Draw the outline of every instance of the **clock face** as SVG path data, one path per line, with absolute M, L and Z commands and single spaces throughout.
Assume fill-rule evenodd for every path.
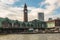
M 27 12 L 26 10 L 25 12 Z

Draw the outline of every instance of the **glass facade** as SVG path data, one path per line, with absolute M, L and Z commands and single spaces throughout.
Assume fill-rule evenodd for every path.
M 7 25 L 7 28 L 9 24 L 9 29 L 11 26 L 12 23 L 12 27 L 15 28 L 46 28 L 47 26 L 46 27 L 46 22 L 41 21 L 37 20 L 35 20 L 28 22 L 23 22 L 16 20 L 11 20 L 7 18 L 6 17 L 5 20 L 3 19 L 5 18 L 2 19 L 0 19 L 1 20 L 3 20 L 3 21 L 1 21 L 0 23 L 0 27 L 4 26 L 2 25 L 6 26 Z M 1 23 L 4 22 L 5 23 L 6 25 L 3 24 Z M 7 22 L 8 22 L 8 24 L 6 23 Z M 4 21 L 6 21 L 6 22 L 5 22 Z

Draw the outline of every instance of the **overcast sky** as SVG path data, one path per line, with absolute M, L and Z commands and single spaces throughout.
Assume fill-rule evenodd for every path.
M 25 2 L 27 4 L 28 8 L 28 17 L 29 21 L 32 20 L 37 19 L 38 18 L 38 14 L 39 12 L 43 12 L 45 15 L 44 14 L 45 20 L 48 20 L 48 18 L 52 17 L 53 19 L 59 17 L 60 19 L 60 0 L 0 0 L 0 17 L 4 17 L 2 18 L 8 17 L 10 19 L 16 20 L 23 21 L 23 9 Z

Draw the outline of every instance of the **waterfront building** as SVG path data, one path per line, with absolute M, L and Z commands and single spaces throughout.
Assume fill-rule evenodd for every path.
M 6 19 L 3 19 L 2 23 L 1 21 L 2 27 L 3 28 L 11 28 L 12 26 L 12 25 L 9 19 L 8 18 L 4 18 Z
M 12 32 L 16 31 L 14 32 L 18 31 L 23 32 L 31 32 L 31 31 L 33 32 L 36 31 L 34 32 L 41 31 L 39 32 L 43 31 L 44 33 L 45 29 L 47 31 L 46 29 L 51 29 L 52 28 L 54 30 L 59 28 L 60 30 L 60 19 L 59 18 L 54 20 L 51 19 L 51 17 L 48 21 L 44 21 L 44 13 L 38 13 L 38 19 L 32 20 L 33 21 L 28 21 L 28 14 L 27 5 L 25 3 L 24 8 L 24 12 L 23 10 L 24 14 L 24 21 L 23 22 L 16 20 L 11 20 L 8 18 L 0 18 L 0 28 L 4 29 L 5 28 L 7 28 L 12 31 Z M 9 31 L 7 29 L 5 30 Z M 0 29 L 0 30 L 1 30 L 2 29 Z
M 47 26 L 46 27 L 46 22 L 44 21 L 42 21 L 35 19 L 36 20 L 32 20 L 31 23 L 33 24 L 33 28 L 46 28 Z
M 55 20 L 51 20 L 47 21 L 47 26 L 48 28 L 59 27 L 60 25 L 60 19 L 53 19 Z
M 51 30 L 52 30 L 52 32 L 56 31 L 54 32 L 60 32 L 60 19 L 53 19 L 55 20 L 51 20 L 47 21 L 47 28 Z

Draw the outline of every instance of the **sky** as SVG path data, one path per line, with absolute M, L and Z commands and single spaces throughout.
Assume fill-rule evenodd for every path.
M 26 3 L 27 4 L 28 14 L 28 20 L 30 21 L 36 19 L 38 19 L 38 14 L 39 12 L 43 12 L 44 14 L 44 18 L 46 22 L 48 19 L 49 18 L 54 18 L 52 19 L 60 18 L 60 0 L 0 0 L 0 17 L 6 18 L 7 16 L 9 19 L 16 20 L 23 21 L 23 14 L 24 4 Z

